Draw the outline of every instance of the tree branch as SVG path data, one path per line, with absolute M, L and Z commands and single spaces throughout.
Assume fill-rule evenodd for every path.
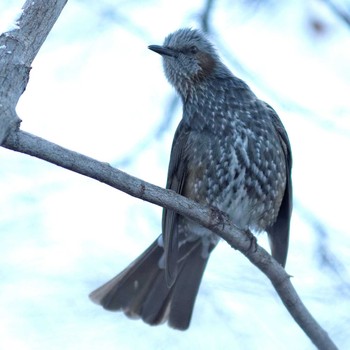
M 250 236 L 245 232 L 238 229 L 231 221 L 228 215 L 214 208 L 205 207 L 172 191 L 163 189 L 132 176 L 112 167 L 108 163 L 103 163 L 86 156 L 69 150 L 28 133 L 19 130 L 9 134 L 3 146 L 9 149 L 36 157 L 70 170 L 97 180 L 130 195 L 174 211 L 192 220 L 213 231 L 230 244 L 233 248 L 238 250 L 244 255 L 269 278 L 287 309 L 298 324 L 318 348 L 324 350 L 336 349 L 335 345 L 326 333 L 312 316 L 301 301 L 290 280 L 290 276 L 285 271 L 262 247 L 256 245 L 256 249 L 251 249 L 252 242 Z
M 27 0 L 22 8 L 22 12 L 13 29 L 0 35 L 0 141 L 0 146 L 10 131 L 18 127 L 20 120 L 15 111 L 15 107 L 19 98 L 25 89 L 27 85 L 29 78 L 30 67 L 39 50 L 60 14 L 67 1 L 68 0 Z

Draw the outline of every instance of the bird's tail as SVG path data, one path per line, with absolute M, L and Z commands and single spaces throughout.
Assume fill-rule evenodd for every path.
M 181 330 L 186 330 L 189 326 L 196 297 L 202 277 L 208 258 L 203 258 L 201 240 L 183 243 L 179 249 L 178 272 L 174 284 L 169 288 L 166 283 L 165 276 L 165 269 L 160 267 L 160 264 L 164 251 L 157 239 L 150 247 L 117 276 L 91 293 L 90 299 L 110 311 L 121 310 L 130 318 L 140 318 L 145 322 L 151 325 L 157 325 L 167 321 L 171 327 Z

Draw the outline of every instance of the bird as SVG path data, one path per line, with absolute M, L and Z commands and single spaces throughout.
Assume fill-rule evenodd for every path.
M 245 82 L 234 75 L 222 61 L 212 43 L 201 30 L 189 28 L 182 28 L 168 35 L 162 45 L 149 45 L 149 49 L 161 56 L 165 75 L 182 100 L 183 114 L 174 136 L 170 157 L 166 188 L 206 206 L 211 206 L 227 214 L 234 224 L 240 229 L 258 234 L 265 231 L 268 236 L 272 255 L 284 268 L 287 259 L 292 203 L 292 183 L 291 178 L 292 158 L 290 142 L 286 130 L 274 109 L 255 95 Z M 118 275 L 90 294 L 92 301 L 111 311 L 123 311 L 129 318 L 140 319 L 150 325 L 158 325 L 167 322 L 170 327 L 179 330 L 187 330 L 190 324 L 195 302 L 204 271 L 211 253 L 219 241 L 219 237 L 208 229 L 168 209 L 163 209 L 161 235 L 135 260 Z

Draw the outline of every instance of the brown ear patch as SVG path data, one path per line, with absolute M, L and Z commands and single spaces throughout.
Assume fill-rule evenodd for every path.
M 210 55 L 206 53 L 202 52 L 198 52 L 197 55 L 197 57 L 201 70 L 198 74 L 199 81 L 211 74 L 214 69 L 216 63 L 215 62 L 214 58 Z

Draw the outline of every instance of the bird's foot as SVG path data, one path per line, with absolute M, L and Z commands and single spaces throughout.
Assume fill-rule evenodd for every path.
M 255 235 L 248 229 L 246 230 L 244 230 L 244 232 L 247 236 L 250 241 L 249 247 L 248 247 L 247 251 L 249 251 L 251 250 L 255 253 L 257 250 L 257 239 Z

